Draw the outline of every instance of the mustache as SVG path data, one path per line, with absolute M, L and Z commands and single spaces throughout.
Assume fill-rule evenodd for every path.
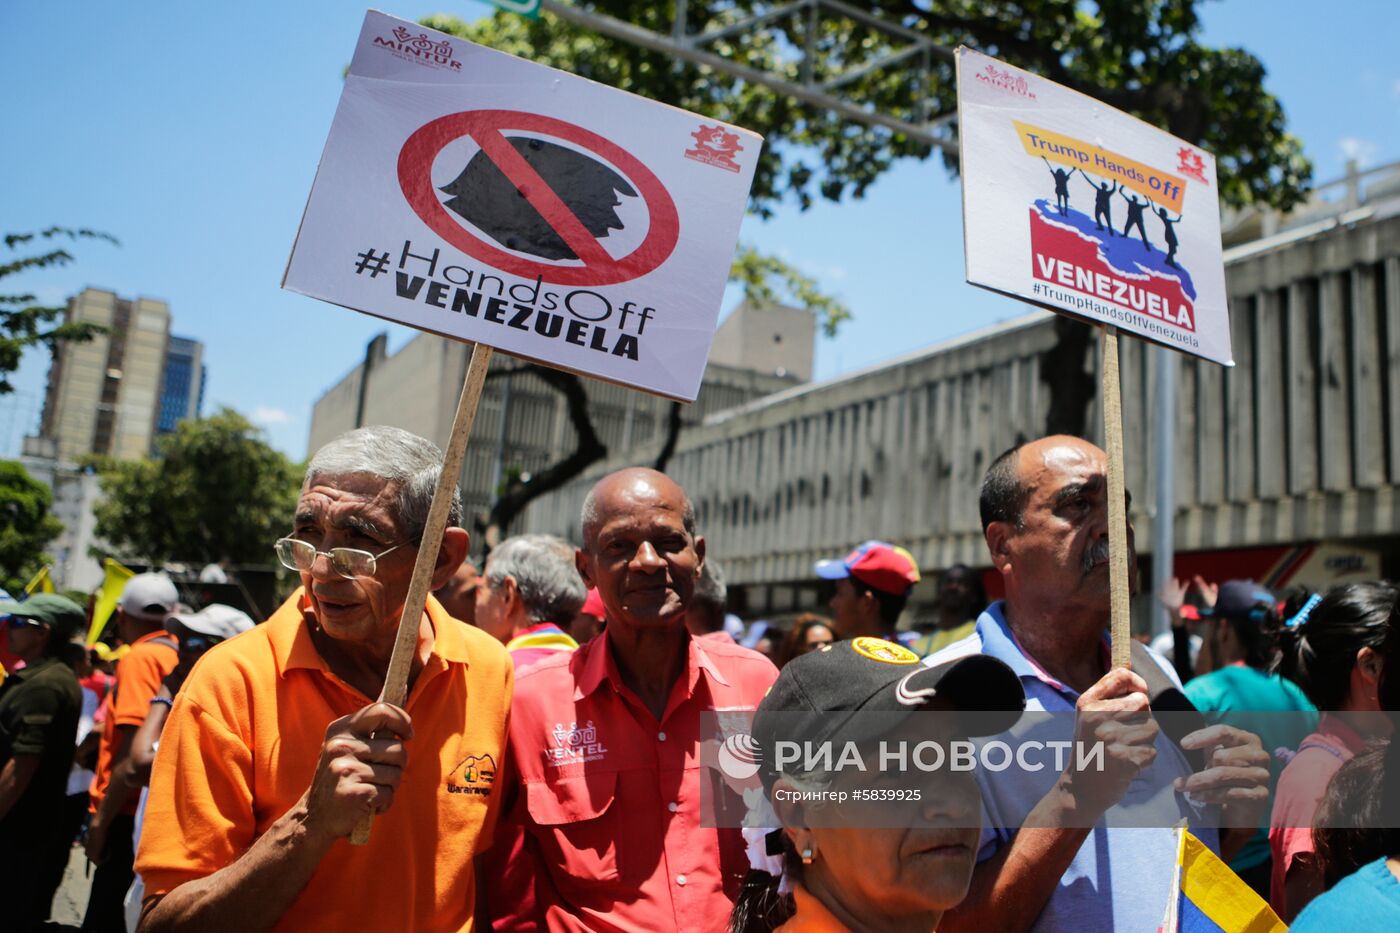
M 1097 564 L 1108 562 L 1110 551 L 1109 541 L 1105 538 L 1096 542 L 1085 552 L 1082 569 L 1084 574 L 1090 573 Z

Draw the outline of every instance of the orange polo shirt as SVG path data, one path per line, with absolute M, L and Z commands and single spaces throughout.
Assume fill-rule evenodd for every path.
M 606 631 L 574 653 L 559 653 L 522 670 L 511 722 L 506 807 L 498 845 L 491 855 L 493 884 L 487 895 L 496 930 L 725 931 L 732 906 L 749 865 L 740 829 L 702 826 L 701 712 L 712 710 L 754 710 L 776 677 L 777 670 L 766 657 L 738 646 L 690 638 L 687 670 L 678 678 L 659 721 L 623 682 Z
M 114 684 L 105 703 L 105 717 L 93 782 L 90 789 L 90 812 L 96 813 L 105 795 L 114 769 L 118 726 L 140 727 L 149 713 L 150 701 L 157 693 L 164 679 L 178 664 L 178 653 L 174 637 L 159 629 L 137 639 L 117 666 Z M 139 793 L 133 792 L 122 810 L 124 814 L 135 815 L 139 802 Z
M 136 869 L 144 878 L 147 895 L 162 894 L 231 864 L 303 795 L 310 783 L 328 724 L 373 702 L 331 672 L 313 644 L 302 609 L 300 589 L 264 624 L 212 648 L 198 663 L 173 704 L 155 760 Z M 338 839 L 277 927 L 288 930 L 334 929 L 463 931 L 472 929 L 475 898 L 473 857 L 489 846 L 501 796 L 496 775 L 503 756 L 514 669 L 501 643 L 481 631 L 451 618 L 430 595 L 426 609 L 435 634 L 431 654 L 404 705 L 414 727 L 406 766 L 391 809 L 374 820 L 370 842 L 361 848 Z

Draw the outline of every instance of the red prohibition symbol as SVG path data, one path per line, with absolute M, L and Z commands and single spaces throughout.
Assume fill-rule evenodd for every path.
M 661 182 L 640 160 L 604 137 L 571 123 L 538 114 L 503 110 L 476 110 L 447 115 L 423 125 L 410 136 L 401 149 L 397 167 L 401 190 L 417 216 L 445 241 L 483 263 L 526 279 L 541 278 L 557 285 L 602 286 L 636 279 L 656 269 L 671 255 L 679 239 L 679 219 L 675 203 Z M 433 162 L 446 145 L 469 135 L 584 264 L 580 266 L 565 266 L 526 258 L 500 248 L 460 226 L 441 202 L 430 178 Z M 648 209 L 649 227 L 644 241 L 627 255 L 614 260 L 559 196 L 505 138 L 503 130 L 535 132 L 573 143 L 617 167 L 636 188 Z

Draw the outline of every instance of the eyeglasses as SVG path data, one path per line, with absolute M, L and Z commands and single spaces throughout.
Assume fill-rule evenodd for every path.
M 44 623 L 31 618 L 13 615 L 7 618 L 8 624 L 11 628 L 22 627 L 44 627 Z
M 363 550 L 348 548 L 333 548 L 327 552 L 320 552 L 309 542 L 293 538 L 281 538 L 275 544 L 275 551 L 281 563 L 287 568 L 300 572 L 310 572 L 319 554 L 327 557 L 333 570 L 341 576 L 352 579 L 359 576 L 372 576 L 376 573 L 378 559 L 401 547 L 402 542 L 376 555 Z

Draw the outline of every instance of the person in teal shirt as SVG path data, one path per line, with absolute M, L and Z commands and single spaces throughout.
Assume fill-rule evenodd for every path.
M 1318 712 L 1299 687 L 1268 670 L 1275 651 L 1273 635 L 1279 626 L 1273 595 L 1252 581 L 1236 580 L 1221 584 L 1215 606 L 1201 614 L 1212 623 L 1206 637 L 1218 669 L 1188 681 L 1183 692 L 1201 712 L 1229 714 L 1224 719 L 1230 724 L 1259 735 L 1266 751 L 1293 750 L 1317 727 Z M 1271 856 L 1266 827 L 1261 828 L 1230 861 L 1230 867 L 1266 900 L 1269 896 Z M 1282 766 L 1276 754 L 1271 768 L 1270 793 L 1274 791 Z

